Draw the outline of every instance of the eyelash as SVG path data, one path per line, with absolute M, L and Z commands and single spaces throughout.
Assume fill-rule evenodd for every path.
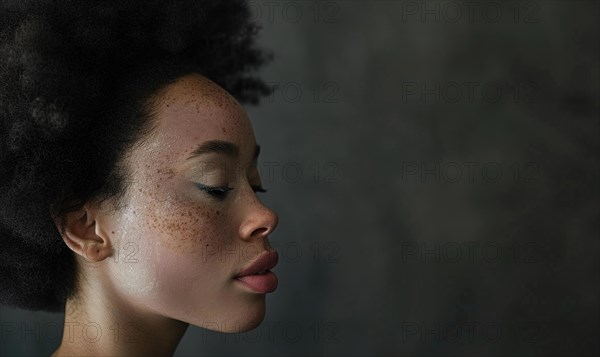
M 198 183 L 196 183 L 199 189 L 218 199 L 224 199 L 227 195 L 233 188 L 224 186 L 222 187 L 209 186 Z M 252 186 L 255 193 L 258 192 L 264 193 L 268 191 L 260 186 Z

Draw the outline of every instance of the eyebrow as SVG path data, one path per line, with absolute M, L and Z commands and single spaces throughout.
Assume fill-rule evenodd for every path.
M 211 140 L 203 143 L 198 146 L 190 155 L 186 160 L 190 160 L 202 155 L 213 153 L 223 154 L 227 156 L 235 158 L 239 156 L 240 150 L 238 146 L 230 142 L 219 140 Z M 260 145 L 256 145 L 254 150 L 253 161 L 257 159 L 260 153 Z

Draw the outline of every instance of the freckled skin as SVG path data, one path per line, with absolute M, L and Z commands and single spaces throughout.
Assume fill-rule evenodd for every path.
M 243 331 L 256 327 L 264 318 L 265 306 L 265 294 L 256 294 L 232 278 L 264 251 L 271 250 L 267 238 L 277 225 L 277 215 L 260 202 L 250 185 L 260 185 L 260 179 L 251 160 L 256 142 L 251 125 L 242 107 L 224 90 L 204 77 L 194 74 L 183 77 L 160 92 L 158 111 L 158 131 L 131 152 L 126 162 L 133 171 L 133 181 L 125 199 L 128 205 L 103 221 L 113 232 L 113 245 L 121 248 L 130 243 L 135 243 L 137 264 L 129 264 L 107 259 L 105 280 L 113 292 L 138 309 L 207 328 L 226 332 Z M 185 160 L 197 146 L 206 140 L 226 140 L 240 147 L 240 157 L 231 159 L 221 154 L 207 154 L 190 161 Z M 228 186 L 234 188 L 222 202 L 197 188 L 196 183 L 213 186 Z M 207 170 L 216 165 L 228 170 Z

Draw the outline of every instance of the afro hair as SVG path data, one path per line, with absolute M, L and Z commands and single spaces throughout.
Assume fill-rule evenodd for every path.
M 127 188 L 128 172 L 118 164 L 124 152 L 151 130 L 149 98 L 163 86 L 188 73 L 199 73 L 214 81 L 243 103 L 256 104 L 271 91 L 264 81 L 251 73 L 272 59 L 270 52 L 257 48 L 255 41 L 260 27 L 250 21 L 249 5 L 244 1 L 223 0 L 189 1 L 141 0 L 99 1 L 15 1 L 0 2 L 0 163 L 0 303 L 33 310 L 60 311 L 75 289 L 76 267 L 73 255 L 63 242 L 53 217 L 64 219 L 67 213 L 82 207 L 87 201 L 119 198 Z

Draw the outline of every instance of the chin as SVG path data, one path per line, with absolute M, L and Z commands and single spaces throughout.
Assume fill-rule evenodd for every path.
M 256 328 L 261 324 L 264 319 L 265 314 L 264 313 L 259 316 L 257 316 L 251 319 L 249 319 L 239 324 L 239 328 L 236 329 L 231 331 L 222 331 L 228 333 L 242 332 L 246 332 L 252 330 Z
M 223 333 L 237 333 L 250 331 L 258 327 L 264 319 L 266 309 L 264 295 L 263 297 L 251 304 L 246 306 L 242 309 L 237 308 L 233 309 L 230 309 L 220 316 L 219 322 L 206 323 L 206 321 L 189 321 L 190 324 L 211 330 Z
M 266 308 L 265 305 L 265 299 L 263 298 L 260 302 L 249 308 L 244 311 L 240 312 L 235 318 L 234 322 L 229 324 L 224 324 L 225 329 L 220 332 L 231 333 L 246 332 L 254 329 L 258 327 L 262 322 L 264 320 Z

